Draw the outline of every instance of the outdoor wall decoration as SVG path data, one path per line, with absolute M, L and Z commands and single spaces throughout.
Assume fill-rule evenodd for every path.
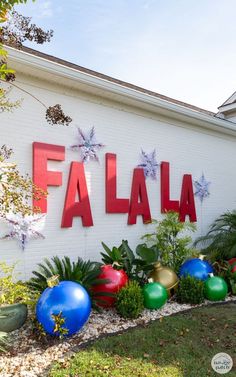
M 91 160 L 99 161 L 97 153 L 104 145 L 96 140 L 95 133 L 95 129 L 93 126 L 87 134 L 82 131 L 81 128 L 78 128 L 78 135 L 79 141 L 78 139 L 78 144 L 73 145 L 70 147 L 73 151 L 79 149 L 82 161 L 83 162 L 85 163 L 90 161 Z
M 141 149 L 141 162 L 138 166 L 138 167 L 143 168 L 145 177 L 149 177 L 155 180 L 156 178 L 157 180 L 157 170 L 159 166 L 156 159 L 156 150 L 154 149 L 151 153 L 147 153 L 142 150 L 144 149 Z
M 8 239 L 6 240 L 16 239 L 18 240 L 21 248 L 24 251 L 27 243 L 32 239 L 40 238 L 43 239 L 45 238 L 41 232 L 44 227 L 45 223 L 46 216 L 45 214 L 23 215 L 19 214 L 9 213 L 2 219 L 5 220 L 9 228 L 9 233 L 0 238 L 3 239 Z
M 144 306 L 148 309 L 158 309 L 160 308 L 166 303 L 168 296 L 166 288 L 161 284 L 157 282 L 151 282 L 146 284 L 145 284 L 143 288 L 144 302 Z
M 226 282 L 223 278 L 219 276 L 215 276 L 212 274 L 210 274 L 210 275 L 206 281 L 205 282 L 205 294 L 207 299 L 211 301 L 215 301 L 224 300 L 228 292 L 228 287 Z
M 193 194 L 196 196 L 200 199 L 201 203 L 203 202 L 204 198 L 207 198 L 210 194 L 209 189 L 209 185 L 212 183 L 208 181 L 205 178 L 204 174 L 202 172 L 201 178 L 200 176 L 199 180 L 194 181 L 194 185 L 196 189 L 195 193 Z
M 47 333 L 55 336 L 66 335 L 72 335 L 81 329 L 88 319 L 91 311 L 91 301 L 89 295 L 83 286 L 73 281 L 66 281 L 58 282 L 56 281 L 43 291 L 36 305 L 36 315 L 37 319 Z
M 99 303 L 100 306 L 105 307 L 109 307 L 114 306 L 116 300 L 115 296 L 119 291 L 121 288 L 125 286 L 128 282 L 128 277 L 124 270 L 117 270 L 110 265 L 105 265 L 101 266 L 101 274 L 96 278 L 101 279 L 106 279 L 109 281 L 106 283 L 97 285 L 93 287 L 93 292 L 96 293 L 96 297 L 103 301 L 103 302 Z M 103 292 L 115 295 L 114 296 L 110 296 L 100 296 L 98 295 L 102 292 Z
M 208 277 L 209 273 L 213 273 L 213 268 L 211 264 L 207 261 L 205 261 L 200 258 L 193 258 L 183 263 L 180 269 L 180 276 L 185 276 L 189 275 L 200 280 L 201 280 L 205 281 Z
M 152 272 L 150 274 L 150 278 L 152 278 L 154 282 L 158 282 L 162 284 L 167 290 L 169 296 L 173 295 L 175 292 L 178 286 L 179 279 L 175 272 L 170 268 L 166 266 L 161 266 L 163 265 L 159 262 L 158 262 L 154 264 L 154 268 Z
M 136 224 L 138 216 L 141 216 L 144 224 L 150 223 L 155 216 L 151 214 L 145 177 L 143 168 L 135 168 L 132 175 L 131 190 L 130 198 L 117 198 L 117 155 L 112 153 L 105 153 L 105 197 L 104 210 L 106 214 L 121 213 L 128 213 L 127 220 L 128 225 Z M 86 179 L 84 166 L 83 162 L 72 161 L 70 165 L 70 171 L 64 203 L 64 207 L 61 224 L 62 228 L 72 227 L 74 217 L 81 217 L 82 225 L 86 227 L 94 225 Z M 160 165 L 160 188 L 161 212 L 164 213 L 171 210 L 179 213 L 180 221 L 184 222 L 187 215 L 192 223 L 197 221 L 193 188 L 192 178 L 191 174 L 183 174 L 180 200 L 174 200 L 170 198 L 170 173 L 169 162 L 162 161 Z M 62 186 L 62 172 L 53 170 L 48 170 L 47 164 L 49 160 L 60 161 L 65 161 L 65 146 L 34 142 L 33 145 L 33 180 L 35 185 L 46 192 L 48 186 Z M 42 213 L 47 213 L 47 198 L 43 196 L 40 200 L 34 201 L 33 205 L 39 207 Z M 159 191 L 157 186 L 157 193 Z M 77 199 L 78 194 L 79 200 Z

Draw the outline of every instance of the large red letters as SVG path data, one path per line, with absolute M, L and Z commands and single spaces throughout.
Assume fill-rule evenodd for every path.
M 180 203 L 180 221 L 184 222 L 185 220 L 186 215 L 188 215 L 191 222 L 196 222 L 197 220 L 195 206 L 194 195 L 193 190 L 192 179 L 191 175 L 185 174 L 183 178 Z
M 169 163 L 167 162 L 161 162 L 161 212 L 164 213 L 168 211 L 172 211 L 179 212 L 179 201 L 177 200 L 170 200 L 170 187 L 169 168 Z
M 64 207 L 61 227 L 65 228 L 72 227 L 73 219 L 76 216 L 80 216 L 82 219 L 82 224 L 86 227 L 93 226 L 93 221 L 91 211 L 90 204 L 87 187 L 83 163 L 76 162 L 72 162 L 71 165 L 69 178 L 68 183 L 67 190 Z M 80 200 L 76 202 L 76 196 L 77 192 Z
M 124 198 L 117 198 L 117 177 L 116 154 L 106 153 L 106 160 L 105 186 L 106 196 L 106 213 L 128 213 L 128 225 L 136 224 L 137 216 L 142 216 L 144 224 L 151 221 L 151 216 L 146 185 L 145 177 L 143 169 L 137 168 L 133 170 L 133 176 L 130 199 Z M 72 162 L 71 165 L 61 225 L 63 228 L 72 227 L 74 217 L 81 217 L 82 223 L 84 227 L 93 226 L 93 222 L 83 163 L 79 162 Z M 192 176 L 186 173 L 183 177 L 180 201 L 170 199 L 170 168 L 168 162 L 161 162 L 160 182 L 161 194 L 161 212 L 173 211 L 178 212 L 180 221 L 184 222 L 187 215 L 192 223 L 197 221 L 192 180 Z M 60 161 L 64 161 L 65 157 L 65 147 L 57 145 L 35 142 L 33 144 L 33 180 L 35 185 L 46 191 L 48 186 L 62 186 L 62 173 L 59 171 L 51 171 L 47 169 L 47 160 Z M 39 207 L 42 213 L 47 213 L 47 198 L 43 197 L 38 200 L 34 199 L 33 204 L 35 207 Z M 75 201 L 78 193 L 79 200 Z
M 50 160 L 60 161 L 64 161 L 65 157 L 65 147 L 56 145 L 36 142 L 33 142 L 33 180 L 34 184 L 46 192 L 47 190 L 47 186 L 62 186 L 62 173 L 57 171 L 47 171 L 47 161 Z M 47 213 L 47 197 L 43 197 L 38 200 L 33 200 L 33 207 L 39 207 L 42 213 Z
M 150 223 L 151 221 L 151 215 L 150 210 L 147 193 L 144 172 L 144 170 L 139 168 L 135 168 L 133 174 L 133 178 L 131 191 L 130 206 L 128 220 L 128 224 L 133 225 L 131 224 L 136 224 L 137 217 L 138 215 L 142 215 L 143 219 L 143 223 Z M 140 202 L 139 200 L 140 197 Z
M 129 211 L 129 199 L 117 198 L 117 178 L 116 159 L 116 155 L 111 153 L 106 153 L 106 176 L 105 180 L 106 194 L 106 212 L 109 213 L 128 213 Z

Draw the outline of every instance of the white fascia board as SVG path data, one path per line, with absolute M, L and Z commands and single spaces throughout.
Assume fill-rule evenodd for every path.
M 176 104 L 172 103 L 160 98 L 121 85 L 93 75 L 46 59 L 26 52 L 7 47 L 10 60 L 21 64 L 22 68 L 27 66 L 38 70 L 45 71 L 55 76 L 59 76 L 63 78 L 72 80 L 75 82 L 99 89 L 105 92 L 127 97 L 137 102 L 137 107 L 142 108 L 142 104 L 150 105 L 155 107 L 155 112 L 158 113 L 164 114 L 168 117 L 187 123 L 193 124 L 203 128 L 210 129 L 222 133 L 236 136 L 236 127 L 235 123 L 225 120 Z M 21 72 L 25 72 L 23 68 Z

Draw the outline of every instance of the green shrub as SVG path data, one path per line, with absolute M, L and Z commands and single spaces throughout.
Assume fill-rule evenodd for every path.
M 158 260 L 160 260 L 162 264 L 171 268 L 178 274 L 180 267 L 187 257 L 193 254 L 197 250 L 193 250 L 188 247 L 192 240 L 191 237 L 185 235 L 185 231 L 195 231 L 196 229 L 195 224 L 186 222 L 179 222 L 179 214 L 172 211 L 166 213 L 164 220 L 159 221 L 153 220 L 152 223 L 157 224 L 154 232 L 146 234 L 141 238 L 146 241 L 146 246 L 151 247 L 155 250 L 158 256 Z
M 8 339 L 8 334 L 4 332 L 0 332 L 0 353 L 6 352 L 6 350 L 9 344 Z
M 35 298 L 30 288 L 26 286 L 26 284 L 21 281 L 16 281 L 16 277 L 14 274 L 15 264 L 11 266 L 7 265 L 5 262 L 1 262 L 0 265 L 0 305 L 9 305 L 17 303 L 21 303 L 30 304 L 34 302 Z
M 199 304 L 203 302 L 204 300 L 204 282 L 189 275 L 185 277 L 181 277 L 179 284 L 179 286 L 177 292 L 177 301 L 181 303 Z
M 134 281 L 130 281 L 127 285 L 120 290 L 117 295 L 116 307 L 117 311 L 122 317 L 127 318 L 137 318 L 141 313 L 144 308 L 144 300 L 142 290 L 138 282 Z
M 83 261 L 79 256 L 76 262 L 71 262 L 70 257 L 64 256 L 61 260 L 58 256 L 54 256 L 50 260 L 46 258 L 44 259 L 43 263 L 39 263 L 37 271 L 33 271 L 32 273 L 34 276 L 29 280 L 28 285 L 31 289 L 41 293 L 48 286 L 47 279 L 57 274 L 59 281 L 63 281 L 67 280 L 76 282 L 82 285 L 88 292 L 91 298 L 94 308 L 101 300 L 99 296 L 112 295 L 105 292 L 101 293 L 97 293 L 93 291 L 93 287 L 100 284 L 104 284 L 108 282 L 108 279 L 99 279 L 99 275 L 101 272 L 101 263 L 89 261 Z

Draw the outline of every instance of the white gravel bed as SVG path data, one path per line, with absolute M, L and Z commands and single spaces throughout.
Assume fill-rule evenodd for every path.
M 96 312 L 92 312 L 89 321 L 80 332 L 71 337 L 60 341 L 56 339 L 49 343 L 42 344 L 33 336 L 30 321 L 27 321 L 25 325 L 11 334 L 13 345 L 9 352 L 0 356 L 0 377 L 42 377 L 47 375 L 48 368 L 52 362 L 59 361 L 63 361 L 65 357 L 71 352 L 73 348 L 86 342 L 97 338 L 103 334 L 109 334 L 117 332 L 139 325 L 145 324 L 156 319 L 199 306 L 211 304 L 208 300 L 204 304 L 192 306 L 188 304 L 179 304 L 173 301 L 169 301 L 161 310 L 149 310 L 145 309 L 140 317 L 135 320 L 126 320 L 120 317 L 114 309 L 108 310 L 104 310 L 100 313 Z M 227 297 L 225 301 L 236 301 L 236 296 L 232 297 Z

